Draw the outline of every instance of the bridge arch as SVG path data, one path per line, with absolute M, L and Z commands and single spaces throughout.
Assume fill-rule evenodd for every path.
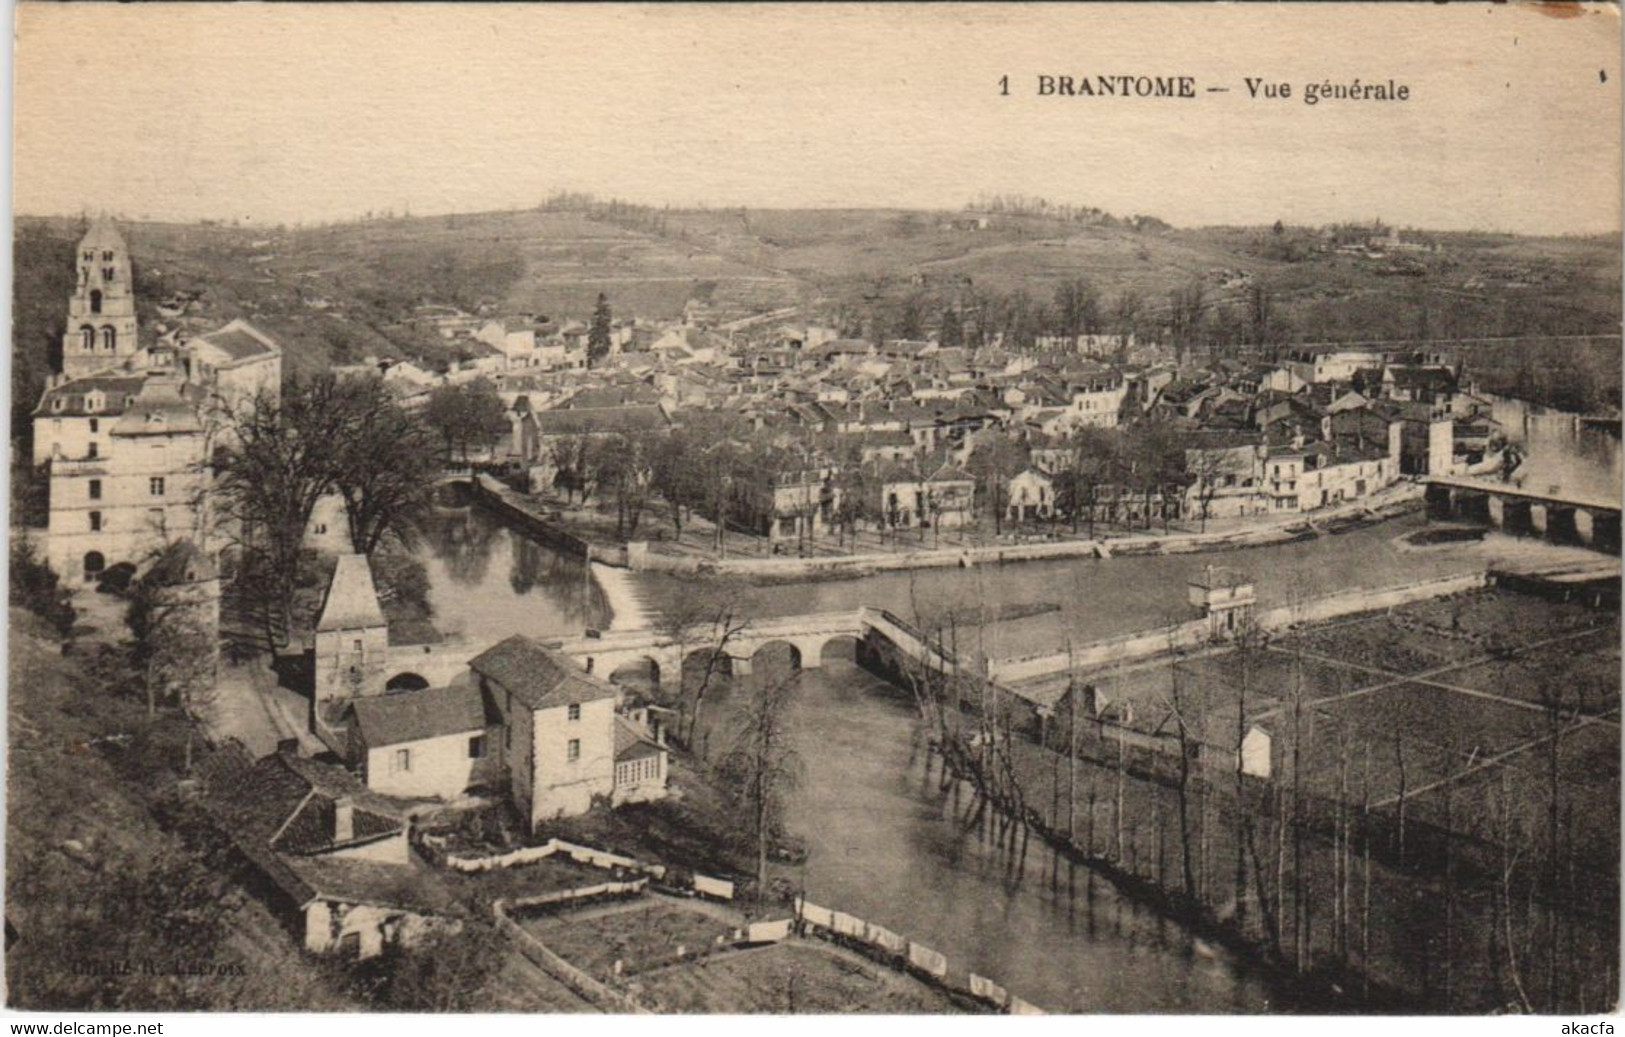
M 804 667 L 804 652 L 793 638 L 772 638 L 756 645 L 750 654 L 750 664 L 753 670 L 765 665 L 771 665 L 778 661 L 787 659 L 790 672 L 800 672 Z
M 652 695 L 658 693 L 662 682 L 662 668 L 659 660 L 651 655 L 644 654 L 621 660 L 611 669 L 607 669 L 603 676 L 611 683 L 635 691 L 646 692 Z
M 698 680 L 715 657 L 717 675 L 728 677 L 734 674 L 733 658 L 726 653 L 706 645 L 683 654 L 680 665 L 681 676 L 685 687 L 691 679 Z
M 835 663 L 839 665 L 857 664 L 862 641 L 858 637 L 846 635 L 831 635 L 819 647 L 818 660 L 821 665 Z
M 384 684 L 385 692 L 415 691 L 426 689 L 431 686 L 430 681 L 418 673 L 410 671 L 402 671 L 389 678 Z

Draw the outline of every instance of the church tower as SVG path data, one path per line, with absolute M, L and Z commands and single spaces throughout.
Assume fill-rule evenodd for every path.
M 126 243 L 110 220 L 102 218 L 94 222 L 79 245 L 76 255 L 77 286 L 70 297 L 63 346 L 63 372 L 70 380 L 118 366 L 138 351 L 136 312 L 130 260 Z

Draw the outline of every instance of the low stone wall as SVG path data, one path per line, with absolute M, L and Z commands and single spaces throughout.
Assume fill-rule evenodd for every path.
M 586 539 L 552 524 L 521 501 L 518 494 L 488 475 L 481 474 L 474 481 L 473 494 L 476 501 L 500 514 L 530 535 L 556 549 L 583 558 L 591 557 L 615 564 L 626 565 L 625 549 L 618 549 L 619 561 L 604 557 L 605 551 L 593 547 Z
M 664 865 L 642 862 L 632 858 L 554 838 L 539 846 L 523 847 L 501 854 L 473 857 L 444 854 L 439 861 L 445 866 L 464 873 L 472 873 L 528 865 L 561 853 L 576 862 L 604 869 L 640 872 L 661 883 L 663 887 L 714 899 L 732 900 L 737 892 L 733 882 L 697 873 L 686 873 L 680 877 Z
M 1209 626 L 1206 619 L 1198 619 L 1173 627 L 1135 633 L 1076 647 L 1070 653 L 1063 651 L 989 661 L 988 675 L 996 681 L 1009 682 L 1063 672 L 1075 666 L 1085 668 L 1152 657 L 1175 648 L 1193 647 L 1208 642 Z M 1353 591 L 1314 599 L 1298 604 L 1256 611 L 1255 620 L 1261 628 L 1272 631 L 1358 613 L 1386 609 L 1418 601 L 1484 588 L 1490 583 L 1489 573 L 1482 571 L 1443 577 L 1385 588 Z

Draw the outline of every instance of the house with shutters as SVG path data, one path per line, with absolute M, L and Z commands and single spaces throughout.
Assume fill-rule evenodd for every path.
M 548 819 L 585 813 L 597 802 L 617 802 L 617 776 L 624 778 L 619 799 L 650 799 L 665 794 L 666 750 L 620 714 L 621 689 L 579 669 L 568 659 L 526 637 L 515 634 L 469 661 L 477 688 L 493 706 L 499 720 L 511 798 L 531 828 Z

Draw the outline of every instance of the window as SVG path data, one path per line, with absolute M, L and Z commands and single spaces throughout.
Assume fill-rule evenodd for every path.
M 149 493 L 153 496 L 164 496 L 165 492 L 165 477 L 149 477 Z
M 91 511 L 89 514 L 89 524 L 91 532 L 98 532 L 102 530 L 102 513 L 99 511 Z
M 94 251 L 90 250 L 86 250 L 83 254 L 83 259 L 88 262 L 94 260 Z
M 398 772 L 410 772 L 411 768 L 411 750 L 406 748 L 396 749 L 395 758 L 395 770 Z
M 580 721 L 581 717 L 581 707 L 579 703 L 572 703 L 567 708 L 567 719 L 572 722 Z
M 102 310 L 103 293 L 99 290 L 92 290 L 89 297 L 90 305 L 90 310 L 92 314 L 100 314 Z
M 468 748 L 468 758 L 473 759 L 480 759 L 485 756 L 486 748 L 486 738 L 483 734 L 470 737 Z
M 102 254 L 103 261 L 110 262 L 114 260 L 114 252 L 110 250 L 104 250 Z
M 87 444 L 87 458 L 94 459 L 99 456 L 99 444 L 93 441 Z
M 571 739 L 567 744 L 567 762 L 575 762 L 579 760 L 580 756 L 580 739 Z
M 102 493 L 102 485 L 100 479 L 90 479 L 88 485 L 88 495 L 90 500 L 97 500 L 101 499 Z
M 354 639 L 353 644 L 353 651 L 360 654 L 363 650 L 363 643 L 362 639 Z
M 108 351 L 112 351 L 116 349 L 117 337 L 117 331 L 111 326 L 107 326 L 102 329 L 102 341 L 104 350 Z
M 95 344 L 95 329 L 88 325 L 84 325 L 80 330 L 81 348 L 86 351 L 93 351 Z
M 102 276 L 104 281 L 111 281 L 115 279 L 115 268 L 111 267 L 104 267 L 102 271 Z
M 89 420 L 89 432 L 95 434 L 99 432 L 99 419 L 93 418 Z

